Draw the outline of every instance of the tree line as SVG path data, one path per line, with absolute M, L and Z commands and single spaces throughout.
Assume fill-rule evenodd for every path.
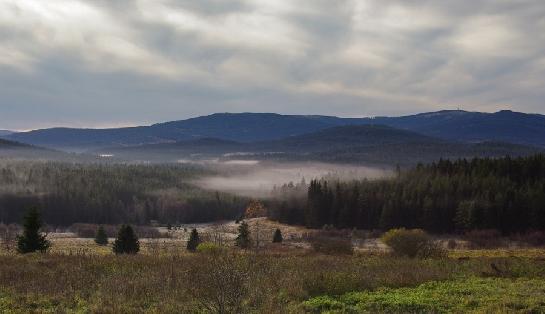
M 21 221 L 25 209 L 34 206 L 39 207 L 45 221 L 54 226 L 67 226 L 77 222 L 103 224 L 114 224 L 129 223 L 141 225 L 147 225 L 153 220 L 163 223 L 195 223 L 226 219 L 234 219 L 242 213 L 247 202 L 244 198 L 225 193 L 203 190 L 192 184 L 192 180 L 203 175 L 210 174 L 211 170 L 196 166 L 172 164 L 155 165 L 105 164 L 85 164 L 54 162 L 0 161 L 0 222 L 12 223 Z
M 304 225 L 311 228 L 321 228 L 327 224 L 339 228 L 380 229 L 385 230 L 396 228 L 421 228 L 434 233 L 446 233 L 480 229 L 496 229 L 504 233 L 513 233 L 531 230 L 545 230 L 545 155 L 536 155 L 531 157 L 489 159 L 485 158 L 450 160 L 442 160 L 426 165 L 420 164 L 413 168 L 402 171 L 398 170 L 394 177 L 378 180 L 360 180 L 345 182 L 330 179 L 312 180 L 306 187 L 300 184 L 282 187 L 268 204 L 270 217 L 285 223 Z M 299 192 L 303 187 L 307 191 L 305 196 Z

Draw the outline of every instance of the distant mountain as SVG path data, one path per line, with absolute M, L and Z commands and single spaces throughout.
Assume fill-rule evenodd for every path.
M 522 145 L 492 142 L 479 143 L 475 144 L 455 142 L 426 136 L 415 132 L 379 125 L 356 125 L 330 128 L 302 135 L 286 137 L 285 139 L 248 143 L 243 143 L 218 139 L 203 139 L 173 143 L 152 144 L 128 147 L 114 147 L 98 151 L 97 154 L 110 154 L 120 159 L 170 162 L 183 159 L 208 159 L 212 158 L 233 159 L 300 160 L 310 160 L 336 162 L 362 162 L 386 165 L 393 165 L 398 164 L 405 165 L 431 161 L 441 158 L 465 158 L 480 157 L 521 156 L 543 152 L 542 149 Z
M 38 130 L 13 134 L 7 138 L 31 144 L 67 150 L 80 151 L 112 146 L 130 146 L 135 145 L 176 142 L 202 138 L 216 138 L 244 142 L 258 141 L 282 138 L 288 136 L 306 133 L 330 127 L 331 125 L 318 119 L 310 118 L 303 116 L 294 116 L 264 113 L 242 113 L 238 114 L 222 113 L 184 120 L 139 127 L 108 129 L 90 129 L 56 128 Z
M 0 137 L 2 136 L 6 136 L 14 133 L 14 132 L 7 130 L 0 130 Z
M 502 111 L 494 113 L 458 111 L 443 111 L 398 117 L 352 118 L 343 118 L 326 116 L 300 115 L 282 115 L 271 113 L 221 113 L 184 120 L 130 128 L 96 129 L 53 128 L 12 134 L 4 137 L 8 139 L 35 145 L 72 151 L 83 151 L 115 146 L 133 146 L 149 144 L 171 143 L 206 138 L 213 138 L 246 143 L 278 140 L 339 126 L 356 125 L 383 125 L 419 133 L 426 136 L 467 143 L 490 142 L 505 142 L 514 144 L 529 145 L 545 147 L 545 116 L 536 114 L 528 114 L 509 111 Z
M 499 141 L 520 144 L 539 146 L 545 147 L 545 116 L 537 114 L 530 114 L 515 112 L 507 110 L 492 113 L 470 112 L 458 110 L 454 111 L 443 111 L 400 117 L 378 117 L 366 122 L 388 125 L 396 128 L 405 129 L 436 137 L 459 141 L 470 142 Z

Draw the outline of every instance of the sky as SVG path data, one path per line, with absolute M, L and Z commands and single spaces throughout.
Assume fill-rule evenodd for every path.
M 504 109 L 545 114 L 545 2 L 541 0 L 420 0 L 46 0 L 0 0 L 0 129 L 23 130 L 53 126 L 108 127 L 151 124 L 220 112 L 273 112 L 289 114 L 319 114 L 352 117 L 386 115 L 401 115 L 445 109 L 457 109 L 491 112 Z

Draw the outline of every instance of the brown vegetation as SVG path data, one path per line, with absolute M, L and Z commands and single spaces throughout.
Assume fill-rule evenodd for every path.
M 70 226 L 68 230 L 74 233 L 79 237 L 84 238 L 94 238 L 98 229 L 99 225 L 95 224 L 76 223 Z M 135 231 L 139 238 L 167 238 L 169 237 L 168 233 L 161 233 L 157 228 L 145 226 L 135 226 Z M 116 236 L 119 230 L 119 226 L 113 225 L 103 225 L 105 231 L 108 237 L 112 238 Z
M 316 254 L 293 254 L 243 253 L 237 250 L 224 251 L 210 254 L 185 254 L 181 248 L 179 254 L 164 256 L 141 255 L 133 256 L 71 256 L 58 254 L 21 256 L 0 256 L 0 311 L 8 307 L 16 312 L 31 308 L 54 312 L 85 310 L 104 313 L 141 312 L 179 313 L 206 309 L 216 313 L 243 313 L 250 312 L 273 313 L 302 312 L 300 303 L 310 297 L 322 295 L 337 295 L 354 291 L 372 290 L 382 287 L 396 287 L 413 286 L 430 281 L 454 279 L 460 276 L 477 276 L 490 271 L 491 262 L 501 267 L 503 277 L 545 276 L 545 266 L 543 262 L 521 259 L 470 259 L 462 263 L 455 259 L 439 260 L 417 260 L 370 255 L 336 256 Z

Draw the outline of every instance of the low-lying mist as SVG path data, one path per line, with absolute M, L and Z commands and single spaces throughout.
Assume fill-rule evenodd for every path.
M 300 182 L 304 179 L 307 183 L 313 179 L 328 177 L 343 180 L 361 179 L 365 178 L 372 179 L 376 179 L 388 176 L 392 174 L 392 170 L 362 166 L 345 165 L 311 162 L 283 163 L 262 162 L 243 160 L 240 161 L 233 160 L 225 162 L 214 162 L 212 166 L 216 168 L 220 174 L 201 178 L 195 182 L 198 186 L 207 189 L 222 191 L 250 197 L 267 197 L 271 195 L 271 190 L 276 186 L 281 186 L 290 182 L 296 183 Z

